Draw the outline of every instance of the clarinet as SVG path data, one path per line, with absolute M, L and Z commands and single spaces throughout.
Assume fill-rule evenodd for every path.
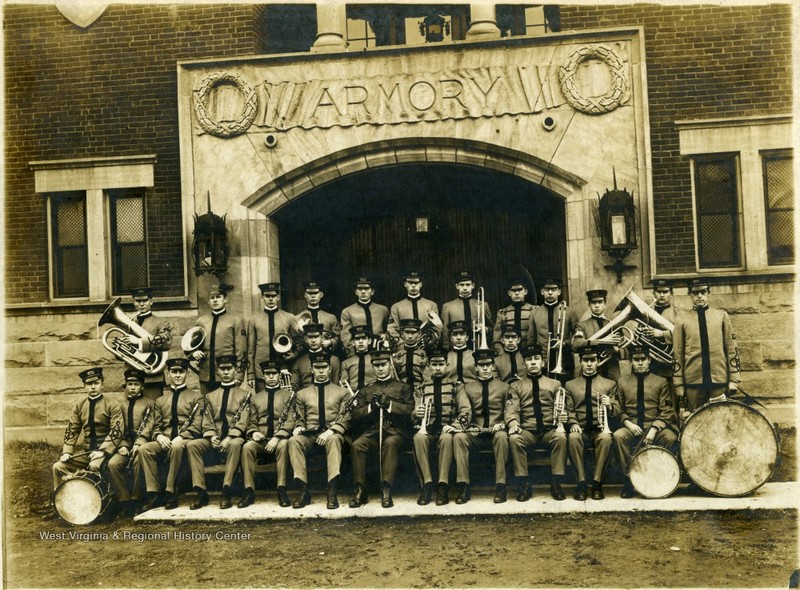
M 193 406 L 191 410 L 187 419 L 177 432 L 180 437 L 180 433 L 188 429 L 192 425 L 195 418 L 197 412 L 199 408 L 200 403 L 198 400 Z
M 233 418 L 232 423 L 234 426 L 239 420 L 244 410 L 250 403 L 251 398 L 254 391 L 252 388 L 247 393 L 245 397 L 240 404 Z
M 292 387 L 290 379 L 289 373 L 285 368 L 281 372 L 281 388 L 290 390 L 292 392 L 283 409 L 274 428 L 273 436 L 282 429 L 288 418 L 290 410 L 294 412 L 297 394 L 297 391 Z
M 151 413 L 153 406 L 148 406 L 146 408 L 139 426 L 136 431 L 133 439 L 131 442 L 132 446 L 138 438 L 143 434 L 147 421 Z M 128 460 L 126 464 L 126 468 L 129 469 L 132 467 L 133 461 L 133 451 L 128 456 Z

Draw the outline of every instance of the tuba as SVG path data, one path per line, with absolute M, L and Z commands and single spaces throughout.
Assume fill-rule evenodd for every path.
M 109 329 L 103 334 L 102 341 L 103 346 L 116 357 L 131 366 L 148 374 L 155 374 L 163 371 L 168 356 L 166 352 L 158 351 L 142 352 L 141 342 L 145 339 L 149 340 L 153 337 L 138 324 L 127 316 L 120 307 L 121 298 L 117 297 L 104 311 L 97 323 L 98 327 L 110 322 L 116 326 Z M 126 337 L 131 334 L 139 339 L 139 344 L 135 345 L 127 341 Z

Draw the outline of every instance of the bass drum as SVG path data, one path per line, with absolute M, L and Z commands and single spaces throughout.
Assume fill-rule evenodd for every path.
M 99 473 L 85 470 L 79 470 L 69 479 L 64 480 L 56 489 L 54 495 L 54 502 L 57 513 L 66 521 L 75 525 L 83 525 L 92 523 L 108 508 L 112 497 L 110 486 Z
M 677 459 L 669 450 L 658 446 L 646 446 L 637 451 L 631 459 L 628 468 L 628 476 L 634 488 L 645 498 L 654 499 L 666 498 L 676 490 L 680 482 L 681 470 Z
M 777 433 L 766 417 L 750 406 L 737 401 L 710 402 L 701 407 L 685 421 L 679 437 L 681 462 L 686 473 L 697 486 L 711 494 L 726 497 L 736 497 L 749 495 L 768 481 L 774 472 L 779 450 Z

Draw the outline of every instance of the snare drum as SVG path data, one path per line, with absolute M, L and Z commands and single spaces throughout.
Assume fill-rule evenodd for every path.
M 681 471 L 677 458 L 668 450 L 659 446 L 645 446 L 638 450 L 632 457 L 628 466 L 628 476 L 634 488 L 645 498 L 656 499 L 668 497 L 676 490 L 680 481 Z
M 680 434 L 680 458 L 684 469 L 692 481 L 703 490 L 718 496 L 735 497 L 748 495 L 768 481 L 774 471 L 778 455 L 778 438 L 774 428 L 764 416 L 752 407 L 737 401 L 728 400 L 708 403 L 701 407 L 686 420 Z
M 75 472 L 74 476 L 63 481 L 56 489 L 54 495 L 54 502 L 57 513 L 66 521 L 75 525 L 83 525 L 92 523 L 108 508 L 112 496 L 109 483 L 105 481 L 99 473 L 85 470 L 80 470 Z

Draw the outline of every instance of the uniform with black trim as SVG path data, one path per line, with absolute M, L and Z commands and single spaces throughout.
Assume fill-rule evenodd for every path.
M 471 346 L 476 336 L 475 331 L 478 324 L 479 314 L 479 301 L 471 295 L 474 288 L 474 274 L 470 271 L 459 271 L 455 276 L 455 283 L 457 291 L 460 283 L 472 283 L 472 289 L 469 289 L 469 295 L 460 296 L 443 304 L 441 318 L 444 327 L 442 337 L 442 343 L 445 348 L 450 348 L 449 324 L 454 321 L 465 321 L 468 338 L 468 345 Z M 484 302 L 484 321 L 486 328 L 487 338 L 490 338 L 492 313 L 489 304 Z
M 307 308 L 295 316 L 298 323 L 302 320 L 306 320 L 316 324 L 322 324 L 324 340 L 323 346 L 330 353 L 340 357 L 343 353 L 341 346 L 341 325 L 337 316 L 327 311 L 323 310 L 320 306 L 320 302 L 325 293 L 323 287 L 317 281 L 308 281 L 304 283 L 304 296 L 307 302 Z
M 393 340 L 400 340 L 401 320 L 411 319 L 418 320 L 423 324 L 429 322 L 428 313 L 431 312 L 438 317 L 439 305 L 433 301 L 422 296 L 420 292 L 422 288 L 423 278 L 418 271 L 410 271 L 404 275 L 404 283 L 407 293 L 406 298 L 394 303 L 390 308 L 390 315 L 387 330 Z M 430 328 L 435 334 L 433 345 L 438 346 L 441 337 L 442 327 L 436 327 L 431 323 L 426 329 Z
M 448 328 L 450 336 L 450 348 L 447 359 L 447 371 L 446 378 L 466 383 L 476 380 L 475 367 L 473 354 L 473 350 L 468 347 L 467 323 L 463 321 L 455 321 L 448 324 Z
M 351 356 L 354 352 L 351 337 L 351 328 L 355 326 L 366 326 L 376 339 L 387 333 L 387 329 L 390 315 L 389 308 L 373 301 L 374 291 L 374 282 L 367 277 L 359 277 L 355 282 L 355 290 L 357 301 L 351 305 L 343 309 L 341 313 L 341 340 L 346 356 Z
M 586 291 L 587 298 L 590 306 L 590 316 L 586 319 L 579 321 L 574 330 L 571 342 L 572 349 L 579 353 L 582 348 L 588 345 L 593 335 L 608 324 L 610 320 L 606 317 L 604 312 L 607 299 L 607 291 L 603 289 Z M 619 359 L 624 357 L 624 352 L 617 348 L 608 345 L 604 345 L 600 348 L 609 359 L 600 367 L 599 371 L 601 375 L 609 379 L 616 381 L 621 377 Z M 594 309 L 604 309 L 599 315 L 595 315 Z
M 298 390 L 310 386 L 313 381 L 313 376 L 310 358 L 314 355 L 321 353 L 326 352 L 322 345 L 323 335 L 324 328 L 322 324 L 308 323 L 303 328 L 307 351 L 300 355 L 293 364 L 291 372 L 291 380 L 294 387 Z M 331 381 L 335 383 L 339 383 L 341 371 L 341 362 L 337 356 L 331 354 L 330 358 L 331 368 Z
M 520 340 L 518 331 L 513 324 L 506 324 L 500 328 L 500 346 L 495 359 L 495 364 L 498 378 L 509 383 L 519 379 L 521 374 L 524 374 L 525 370 L 524 362 L 519 345 Z
M 169 351 L 172 343 L 172 325 L 169 321 L 159 318 L 152 313 L 153 297 L 152 288 L 145 287 L 132 290 L 131 295 L 138 312 L 129 319 L 143 328 L 151 336 L 142 338 L 140 342 L 140 352 L 151 352 L 158 351 L 165 353 Z M 153 399 L 161 396 L 166 385 L 164 371 L 146 375 L 144 383 L 144 396 Z
M 350 329 L 354 350 L 354 354 L 342 361 L 340 371 L 340 378 L 345 379 L 353 390 L 357 391 L 376 380 L 375 372 L 371 362 L 371 356 L 369 351 L 372 338 L 372 334 L 368 331 L 366 326 L 355 326 Z
M 536 332 L 533 317 L 533 313 L 536 306 L 525 300 L 528 292 L 524 281 L 517 279 L 511 279 L 507 285 L 507 293 L 510 300 L 510 304 L 498 310 L 492 336 L 492 342 L 501 344 L 501 327 L 507 324 L 512 326 L 520 336 L 522 346 L 532 346 L 536 341 Z
M 533 318 L 536 335 L 536 343 L 543 347 L 545 351 L 545 357 L 550 357 L 544 372 L 563 383 L 572 378 L 575 372 L 575 365 L 572 352 L 571 339 L 579 320 L 577 314 L 570 306 L 566 306 L 564 313 L 565 321 L 562 351 L 562 367 L 564 372 L 561 376 L 552 373 L 556 366 L 558 355 L 558 320 L 562 289 L 561 280 L 553 278 L 546 278 L 540 291 L 544 302 L 533 310 Z
M 428 361 L 426 353 L 420 341 L 420 331 L 421 321 L 413 319 L 402 319 L 400 327 L 402 340 L 397 346 L 396 352 L 392 354 L 392 360 L 399 380 L 413 387 L 422 382 L 424 378 L 424 371 Z
M 296 317 L 292 314 L 279 308 L 280 283 L 263 283 L 258 286 L 265 304 L 262 309 L 249 317 L 247 323 L 247 340 L 248 362 L 247 377 L 249 382 L 255 385 L 257 391 L 262 391 L 264 387 L 264 381 L 260 366 L 266 360 L 281 362 L 284 368 L 289 368 L 297 353 L 297 344 L 302 338 L 302 333 L 299 328 Z M 284 354 L 275 351 L 274 340 L 277 335 L 286 335 L 289 339 L 291 350 Z M 266 301 L 272 303 L 268 308 Z

